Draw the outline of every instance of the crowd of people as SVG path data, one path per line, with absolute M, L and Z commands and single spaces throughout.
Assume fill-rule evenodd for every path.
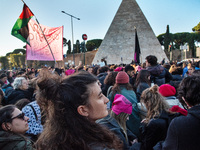
M 175 62 L 165 63 L 165 61 L 157 62 L 156 56 L 150 55 L 146 57 L 146 62 L 142 64 L 138 64 L 133 62 L 129 64 L 111 65 L 104 63 L 100 65 L 86 66 L 80 65 L 76 67 L 59 68 L 49 67 L 51 68 L 44 67 L 40 69 L 36 69 L 32 68 L 16 70 L 1 70 L 0 77 L 0 149 L 5 150 L 45 150 L 134 150 L 197 150 L 200 146 L 199 140 L 200 134 L 200 104 L 200 62 L 183 62 L 179 63 Z

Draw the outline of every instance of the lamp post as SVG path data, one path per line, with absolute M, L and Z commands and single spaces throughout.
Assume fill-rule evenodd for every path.
M 75 66 L 75 62 L 74 49 L 74 41 L 73 28 L 73 18 L 78 19 L 76 20 L 80 20 L 80 18 L 78 18 L 72 15 L 65 12 L 66 11 L 60 11 L 63 13 L 71 17 L 71 24 L 72 34 L 72 38 L 73 52 L 73 61 Z

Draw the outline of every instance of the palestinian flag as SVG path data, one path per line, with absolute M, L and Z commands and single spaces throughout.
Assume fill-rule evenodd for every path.
M 25 42 L 30 45 L 28 41 L 29 32 L 28 27 L 28 23 L 29 21 L 34 15 L 25 3 L 23 9 L 23 10 L 21 14 L 17 20 L 15 24 L 12 29 L 11 34 L 12 35 L 18 38 L 24 42 Z

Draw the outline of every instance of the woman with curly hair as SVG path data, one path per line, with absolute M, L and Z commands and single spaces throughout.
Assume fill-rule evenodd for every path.
M 44 125 L 44 130 L 41 134 L 36 144 L 37 149 L 40 150 L 46 149 L 51 150 L 81 150 L 114 149 L 118 150 L 122 149 L 122 142 L 112 132 L 96 123 L 95 120 L 103 118 L 108 115 L 107 106 L 108 100 L 102 93 L 100 86 L 98 85 L 97 78 L 91 74 L 83 71 L 72 75 L 62 79 L 58 76 L 54 74 L 51 74 L 47 71 L 43 71 L 39 73 L 39 78 L 37 82 L 39 88 L 37 96 L 38 103 L 43 109 L 46 113 L 46 121 Z
M 156 142 L 162 141 L 166 138 L 167 130 L 170 122 L 174 115 L 174 113 L 170 112 L 169 109 L 170 108 L 166 101 L 165 101 L 163 96 L 159 93 L 159 87 L 156 85 L 154 85 L 154 86 L 143 91 L 140 101 L 145 106 L 147 110 L 147 114 L 145 119 L 142 120 L 140 128 L 141 134 L 141 143 L 142 141 L 141 149 L 144 150 L 150 150 L 158 143 Z

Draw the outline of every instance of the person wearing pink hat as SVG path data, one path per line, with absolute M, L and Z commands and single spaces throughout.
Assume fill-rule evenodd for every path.
M 132 104 L 127 98 L 120 94 L 116 94 L 114 98 L 114 99 L 111 110 L 110 115 L 109 115 L 106 117 L 97 121 L 97 123 L 98 123 L 106 127 L 116 134 L 121 140 L 123 142 L 124 148 L 122 149 L 130 149 L 132 145 L 133 141 L 136 142 L 137 142 L 137 138 L 126 126 L 126 122 L 132 112 Z
M 139 111 L 137 105 L 137 100 L 135 92 L 134 92 L 132 87 L 130 83 L 129 82 L 129 77 L 127 73 L 123 71 L 120 71 L 117 75 L 115 81 L 116 79 L 116 81 L 113 87 L 111 92 L 108 96 L 111 104 L 110 108 L 112 105 L 113 101 L 116 94 L 120 94 L 127 98 L 132 104 L 133 105 L 132 112 L 130 116 L 128 121 L 127 122 L 127 126 L 130 131 L 138 137 L 140 136 L 139 129 L 141 119 L 139 115 Z

